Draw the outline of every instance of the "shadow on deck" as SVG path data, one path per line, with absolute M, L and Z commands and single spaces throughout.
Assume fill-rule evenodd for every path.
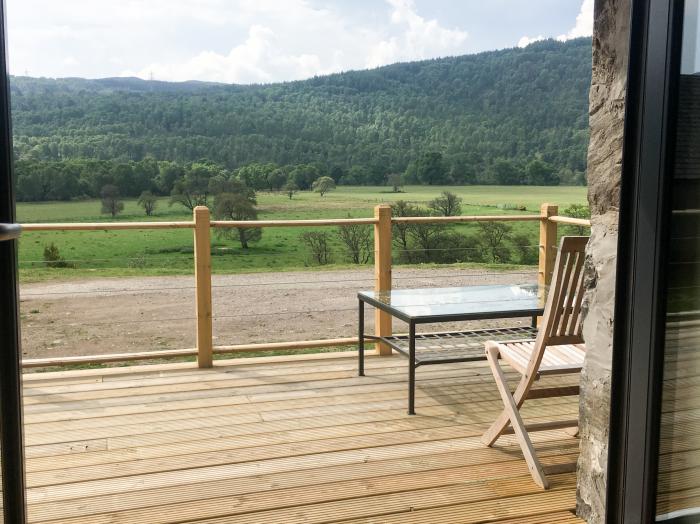
M 482 447 L 478 437 L 501 408 L 496 388 L 485 362 L 421 367 L 417 374 L 417 416 L 406 416 L 406 361 L 400 357 L 368 357 L 366 378 L 356 377 L 356 360 L 345 353 L 218 361 L 214 370 L 199 370 L 191 364 L 172 364 L 25 375 L 25 409 L 30 521 L 68 524 L 145 523 L 277 523 L 281 524 L 341 522 L 386 523 L 580 523 L 574 516 L 576 479 L 574 471 L 551 475 L 553 488 L 544 492 L 534 484 L 512 435 L 502 438 L 494 449 Z M 543 464 L 559 469 L 576 461 L 579 442 L 560 430 L 532 434 Z M 572 418 L 578 409 L 576 397 L 533 400 L 525 404 L 524 417 L 530 421 Z

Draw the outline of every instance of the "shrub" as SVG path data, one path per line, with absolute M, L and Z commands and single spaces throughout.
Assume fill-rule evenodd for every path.
M 428 206 L 436 215 L 443 216 L 456 216 L 461 214 L 461 208 L 462 198 L 451 192 L 447 191 L 443 191 L 440 196 L 429 202 Z
M 480 233 L 479 237 L 484 246 L 492 262 L 497 263 L 505 263 L 509 261 L 511 255 L 510 250 L 505 243 L 510 237 L 512 230 L 512 226 L 502 222 L 480 222 L 478 225 Z
M 44 246 L 43 257 L 44 263 L 46 267 L 55 268 L 63 268 L 70 267 L 60 254 L 58 246 L 56 246 L 53 242 L 49 244 Z
M 531 236 L 524 234 L 514 235 L 512 240 L 515 250 L 518 255 L 518 262 L 523 265 L 536 265 L 539 260 L 539 248 L 533 240 Z
M 563 210 L 563 215 L 574 218 L 586 219 L 590 219 L 590 209 L 588 206 L 577 204 L 572 204 Z M 567 233 L 582 236 L 589 234 L 589 228 L 585 226 L 567 226 Z
M 344 246 L 351 262 L 355 264 L 367 264 L 371 258 L 373 250 L 373 237 L 371 227 L 359 224 L 350 224 L 352 225 L 340 226 L 338 229 L 338 235 Z
M 429 261 L 439 263 L 448 264 L 462 262 L 484 262 L 484 246 L 478 238 L 451 231 L 442 231 L 437 240 L 443 248 L 430 252 Z
M 310 231 L 302 234 L 301 239 L 307 246 L 309 248 L 312 261 L 320 265 L 325 265 L 331 263 L 332 255 L 329 239 L 331 238 L 327 232 L 315 231 Z

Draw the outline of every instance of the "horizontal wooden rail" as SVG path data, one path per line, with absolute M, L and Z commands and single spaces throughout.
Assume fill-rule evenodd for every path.
M 131 361 L 181 357 L 197 355 L 197 349 L 160 350 L 148 352 L 124 353 L 67 357 L 56 357 L 29 359 L 23 359 L 21 364 L 23 368 L 34 368 L 58 366 L 94 364 Z
M 351 337 L 349 338 L 323 339 L 292 342 L 284 342 L 270 343 L 214 346 L 214 354 L 245 352 L 272 351 L 280 351 L 304 349 L 354 345 L 358 343 L 358 337 Z
M 97 355 L 27 359 L 22 360 L 22 368 L 33 368 L 72 365 L 78 365 L 145 360 L 193 356 L 197 356 L 199 351 L 195 348 L 188 349 L 162 350 L 155 351 Z M 235 345 L 225 346 L 213 346 L 213 354 L 229 354 L 243 352 L 290 351 L 305 349 L 355 345 L 358 343 L 358 338 L 346 338 L 328 339 L 301 341 Z
M 23 232 L 32 231 L 79 231 L 102 230 L 126 230 L 167 229 L 194 229 L 194 222 L 182 222 L 119 222 L 85 223 L 34 223 L 22 224 L 22 228 Z
M 481 216 L 437 216 L 393 217 L 391 223 L 433 223 L 476 222 L 489 222 L 512 221 L 540 221 L 542 218 L 538 215 L 485 215 Z
M 372 225 L 376 223 L 376 219 L 372 218 L 358 218 L 354 219 L 320 219 L 298 220 L 268 220 L 246 221 L 211 221 L 211 227 L 222 228 L 236 228 L 241 227 L 246 228 L 283 227 L 337 226 L 348 225 Z
M 587 219 L 576 218 L 564 216 L 552 216 L 548 218 L 548 220 L 555 223 L 559 223 L 563 224 L 580 226 L 589 227 L 591 226 L 591 221 Z

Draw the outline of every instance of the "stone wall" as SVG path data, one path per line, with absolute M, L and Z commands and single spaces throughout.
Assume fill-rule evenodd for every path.
M 611 362 L 617 239 L 618 207 L 620 190 L 624 111 L 628 57 L 629 21 L 630 0 L 596 0 L 594 18 L 592 83 L 590 93 L 590 141 L 588 155 L 588 197 L 592 215 L 591 238 L 587 247 L 586 274 L 586 294 L 584 302 L 584 336 L 587 346 L 587 354 L 581 378 L 580 413 L 581 451 L 578 468 L 577 514 L 592 524 L 604 523 L 607 459 Z

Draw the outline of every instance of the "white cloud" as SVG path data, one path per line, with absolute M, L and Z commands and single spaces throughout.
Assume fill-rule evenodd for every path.
M 390 8 L 385 31 L 366 26 L 350 26 L 336 13 L 328 9 L 313 8 L 306 0 L 288 0 L 283 3 L 267 0 L 239 0 L 238 24 L 249 24 L 246 39 L 222 53 L 213 50 L 201 51 L 182 60 L 153 61 L 137 69 L 124 69 L 120 75 L 179 81 L 195 79 L 234 83 L 259 83 L 300 79 L 351 69 L 374 67 L 403 60 L 413 60 L 465 53 L 467 33 L 461 30 L 442 27 L 437 20 L 428 20 L 419 15 L 412 0 L 386 0 Z
M 592 36 L 594 12 L 594 0 L 583 0 L 580 10 L 576 18 L 575 25 L 566 34 L 562 34 L 556 37 L 556 39 L 563 42 L 575 38 L 588 36 Z M 517 44 L 518 47 L 525 47 L 535 42 L 543 40 L 547 38 L 542 35 L 534 37 L 525 36 L 521 37 Z
M 557 40 L 562 41 L 580 37 L 591 36 L 593 31 L 594 11 L 594 0 L 583 0 L 579 13 L 577 16 L 575 26 L 566 33 L 557 37 Z
M 375 67 L 403 60 L 420 59 L 459 54 L 466 52 L 465 43 L 468 37 L 468 32 L 461 30 L 442 27 L 437 20 L 427 20 L 419 15 L 416 11 L 413 0 L 386 0 L 392 6 L 391 23 L 404 29 L 400 35 L 381 40 L 371 47 L 365 63 L 366 67 Z
M 137 72 L 123 71 L 122 76 L 137 76 L 143 78 L 151 77 L 176 81 L 195 79 L 232 83 L 262 83 L 269 82 L 282 78 L 290 80 L 309 77 L 324 72 L 320 57 L 315 54 L 293 54 L 285 53 L 284 49 L 271 28 L 259 25 L 254 25 L 249 29 L 247 38 L 243 43 L 235 47 L 227 54 L 220 54 L 210 51 L 204 51 L 183 62 L 168 64 L 152 63 Z
M 535 37 L 531 37 L 525 36 L 521 37 L 517 44 L 518 47 L 522 48 L 527 46 L 535 42 L 541 41 L 545 39 L 545 37 L 541 35 L 539 35 Z

